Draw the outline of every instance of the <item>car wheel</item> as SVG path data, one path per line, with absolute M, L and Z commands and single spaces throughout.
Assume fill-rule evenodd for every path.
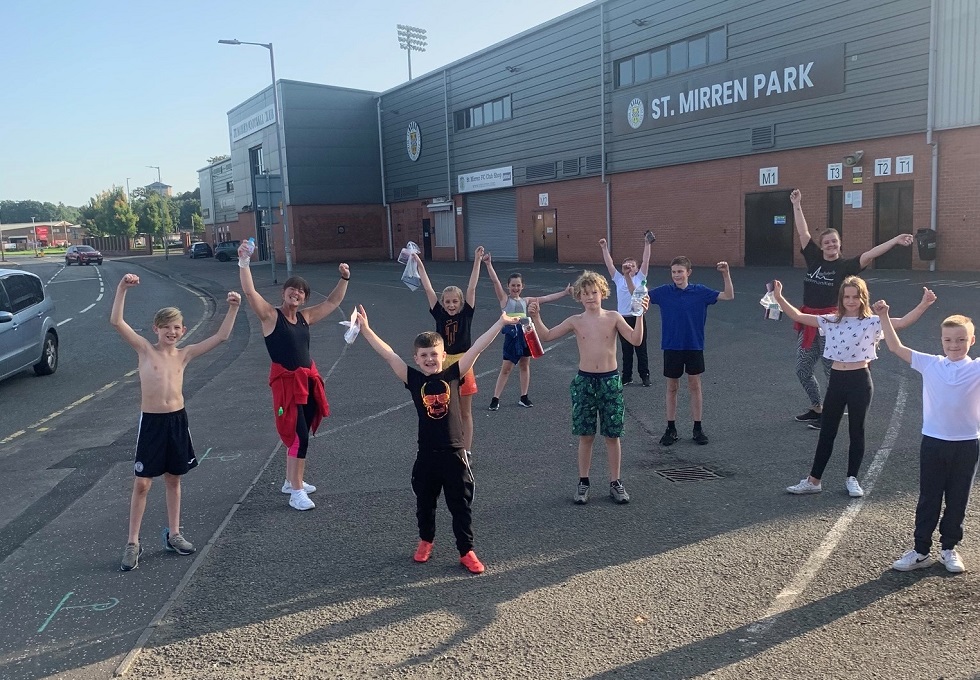
M 97 263 L 97 264 L 101 266 L 103 264 L 103 260 L 101 259 L 99 259 Z
M 66 257 L 65 262 L 65 267 L 70 266 L 71 262 Z
M 216 259 L 221 262 L 225 262 L 229 261 L 230 258 L 227 253 L 222 252 L 222 253 L 217 254 Z
M 50 332 L 45 337 L 42 358 L 33 368 L 36 375 L 41 376 L 50 375 L 54 373 L 58 366 L 58 343 L 57 338 L 54 333 Z

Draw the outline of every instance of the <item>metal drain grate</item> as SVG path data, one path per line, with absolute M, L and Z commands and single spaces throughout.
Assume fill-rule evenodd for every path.
M 678 468 L 659 470 L 656 471 L 657 474 L 672 482 L 690 482 L 714 479 L 721 479 L 722 477 L 709 468 L 702 466 L 688 466 Z

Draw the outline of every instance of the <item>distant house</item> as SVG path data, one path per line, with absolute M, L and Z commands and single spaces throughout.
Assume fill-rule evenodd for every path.
M 145 187 L 145 191 L 155 193 L 165 197 L 172 197 L 173 193 L 172 186 L 158 181 L 150 184 Z

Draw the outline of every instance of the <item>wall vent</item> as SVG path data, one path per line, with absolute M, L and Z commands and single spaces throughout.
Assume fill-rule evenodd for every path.
M 587 156 L 585 160 L 585 170 L 586 174 L 597 174 L 602 172 L 602 158 L 600 154 Z
M 774 146 L 774 125 L 758 127 L 751 129 L 751 147 L 753 150 L 771 148 Z
M 578 157 L 573 159 L 568 159 L 560 161 L 560 172 L 563 177 L 575 176 L 579 174 L 579 161 Z
M 552 162 L 527 166 L 525 170 L 525 178 L 528 182 L 552 179 L 556 179 L 556 164 Z
M 419 193 L 419 189 L 418 185 L 409 185 L 411 186 L 406 186 L 395 188 L 393 194 L 393 200 L 405 200 L 418 198 Z

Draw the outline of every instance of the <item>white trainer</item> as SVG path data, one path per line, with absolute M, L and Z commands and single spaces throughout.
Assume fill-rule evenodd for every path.
M 788 493 L 798 495 L 819 493 L 822 491 L 822 487 L 821 483 L 813 484 L 809 481 L 809 478 L 804 478 L 797 484 L 786 488 Z
M 864 492 L 856 477 L 851 476 L 846 479 L 846 489 L 851 497 L 864 497 Z
M 931 555 L 922 555 L 913 549 L 908 551 L 892 564 L 892 569 L 900 571 L 910 571 L 928 567 L 934 564 L 935 562 Z
M 965 565 L 958 553 L 955 549 L 941 550 L 939 554 L 939 561 L 943 563 L 949 573 L 962 573 L 966 571 Z
M 309 484 L 303 481 L 303 490 L 308 494 L 315 492 L 318 488 L 316 486 Z M 292 494 L 292 487 L 290 482 L 286 480 L 283 485 L 281 489 L 282 493 L 287 494 Z
M 310 510 L 316 507 L 313 502 L 308 496 L 306 491 L 302 490 L 298 490 L 291 493 L 289 504 L 292 508 L 302 511 Z

